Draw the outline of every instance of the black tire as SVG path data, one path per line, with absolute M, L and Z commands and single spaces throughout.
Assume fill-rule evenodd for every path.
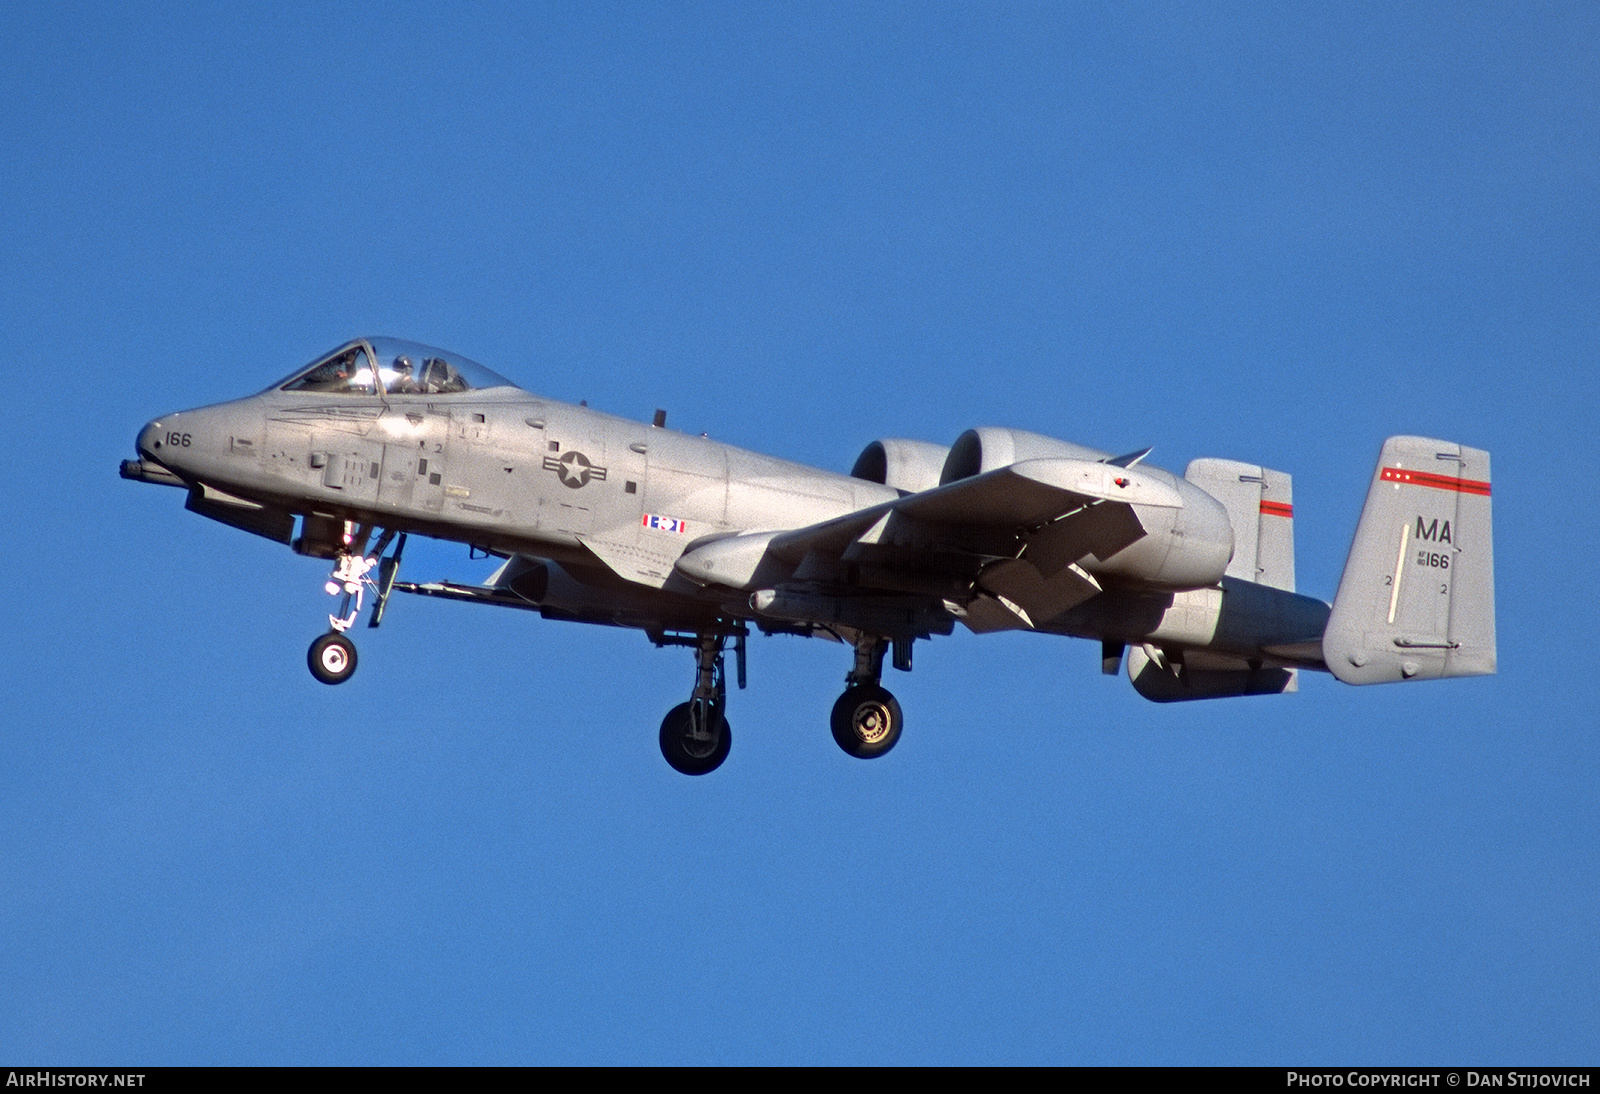
M 831 728 L 836 743 L 848 754 L 856 758 L 870 759 L 882 756 L 893 748 L 899 739 L 903 726 L 903 714 L 895 697 L 884 688 L 874 685 L 850 686 L 834 705 L 831 717 Z
M 731 731 L 719 705 L 711 705 L 712 716 L 711 741 L 697 740 L 691 733 L 691 703 L 683 703 L 671 709 L 662 722 L 660 732 L 660 745 L 662 753 L 669 765 L 682 774 L 693 776 L 704 775 L 718 768 L 728 756 L 731 746 Z
M 313 642 L 308 652 L 308 666 L 313 676 L 322 683 L 332 685 L 343 683 L 352 676 L 357 666 L 357 653 L 353 642 L 341 633 L 332 632 L 323 635 Z

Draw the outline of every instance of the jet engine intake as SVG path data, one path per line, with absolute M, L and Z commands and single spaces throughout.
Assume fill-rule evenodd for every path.
M 1094 461 L 1104 460 L 1109 454 L 1078 445 L 1025 431 L 1003 428 L 982 427 L 964 432 L 950 448 L 938 480 L 938 486 L 968 478 L 1030 459 L 1060 457 Z
M 851 477 L 885 485 L 905 493 L 917 493 L 941 484 L 941 473 L 950 451 L 949 447 L 921 441 L 892 438 L 872 441 L 861 453 L 851 471 Z

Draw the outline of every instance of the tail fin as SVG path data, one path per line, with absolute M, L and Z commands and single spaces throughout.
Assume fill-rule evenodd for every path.
M 1192 460 L 1184 475 L 1224 505 L 1234 529 L 1234 555 L 1226 571 L 1227 575 L 1286 591 L 1295 591 L 1292 491 L 1291 475 L 1238 461 L 1208 458 Z
M 1362 684 L 1495 673 L 1496 659 L 1489 454 L 1485 451 L 1424 437 L 1391 437 L 1383 446 L 1323 639 L 1324 660 L 1334 675 L 1345 683 Z

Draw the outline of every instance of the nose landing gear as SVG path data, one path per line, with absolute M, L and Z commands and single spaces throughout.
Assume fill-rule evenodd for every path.
M 381 534 L 369 554 L 365 549 L 371 530 L 369 526 L 347 522 L 343 539 L 343 549 L 337 554 L 335 567 L 324 587 L 329 595 L 342 597 L 338 613 L 329 615 L 330 631 L 318 637 L 308 649 L 308 665 L 313 676 L 323 684 L 336 685 L 349 679 L 357 667 L 358 659 L 354 643 L 345 633 L 358 619 L 368 589 L 374 590 L 375 598 L 369 627 L 378 626 L 396 577 L 406 538 L 402 532 L 393 557 L 384 557 L 384 552 L 396 535 L 392 530 Z M 370 575 L 375 568 L 378 575 L 376 580 Z
M 663 720 L 660 731 L 660 746 L 664 758 L 677 772 L 693 776 L 706 774 L 720 766 L 728 756 L 731 746 L 731 732 L 719 701 L 692 700 L 672 708 Z

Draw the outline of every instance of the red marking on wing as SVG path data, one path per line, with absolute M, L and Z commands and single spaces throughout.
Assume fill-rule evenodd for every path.
M 1414 485 L 1484 496 L 1489 496 L 1491 492 L 1491 483 L 1448 476 L 1429 472 L 1390 467 L 1386 467 L 1381 470 L 1380 479 L 1386 481 Z
M 1264 514 L 1292 518 L 1293 514 L 1293 509 L 1291 504 L 1282 503 L 1263 500 L 1260 504 L 1260 512 Z

